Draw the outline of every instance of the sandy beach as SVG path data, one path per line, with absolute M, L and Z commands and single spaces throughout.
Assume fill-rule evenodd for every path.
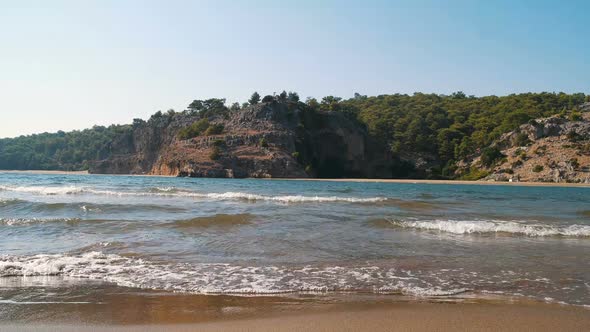
M 293 311 L 283 311 L 271 310 L 262 312 L 253 307 L 255 313 L 246 315 L 230 315 L 212 317 L 208 320 L 192 323 L 185 320 L 186 313 L 177 311 L 178 323 L 171 322 L 175 313 L 154 311 L 149 315 L 143 315 L 144 322 L 127 324 L 123 322 L 113 325 L 106 316 L 103 324 L 50 324 L 0 325 L 0 331 L 164 331 L 586 331 L 590 325 L 590 310 L 578 307 L 531 303 L 423 303 L 353 304 L 321 307 L 310 306 Z M 133 318 L 134 308 L 126 308 Z M 196 315 L 200 320 L 203 315 Z

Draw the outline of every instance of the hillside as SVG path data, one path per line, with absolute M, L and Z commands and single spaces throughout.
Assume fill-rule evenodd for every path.
M 462 164 L 464 168 L 468 166 L 479 171 L 481 175 L 488 174 L 481 180 L 496 181 L 557 182 L 584 183 L 590 183 L 590 102 L 580 107 L 579 112 L 575 112 L 566 116 L 557 115 L 545 118 L 535 119 L 513 131 L 506 133 L 492 145 L 489 151 L 493 150 L 496 157 L 489 161 L 487 168 L 485 157 L 478 156 L 468 163 Z
M 137 126 L 131 139 L 118 142 L 112 146 L 113 155 L 109 158 L 91 163 L 89 171 L 93 173 L 152 174 L 199 177 L 306 177 L 310 176 L 327 177 L 388 177 L 391 160 L 376 143 L 368 144 L 371 140 L 363 126 L 341 113 L 316 112 L 302 103 L 270 101 L 231 112 L 214 113 L 207 117 L 188 114 L 170 114 L 157 117 Z M 183 137 L 183 129 L 193 126 L 195 131 L 189 138 Z M 387 171 L 380 173 L 381 168 Z
M 310 98 L 301 103 L 297 94 L 284 92 L 278 95 L 261 98 L 256 93 L 248 103 L 227 105 L 224 99 L 195 100 L 182 112 L 158 112 L 146 121 L 136 118 L 131 125 L 103 127 L 98 126 L 81 131 L 48 133 L 0 140 L 0 169 L 87 170 L 93 173 L 136 174 L 158 174 L 203 177 L 326 177 L 464 179 L 508 180 L 507 171 L 522 181 L 558 179 L 584 182 L 582 171 L 588 164 L 584 154 L 583 135 L 576 138 L 579 142 L 569 143 L 562 138 L 571 131 L 570 123 L 587 121 L 586 110 L 590 97 L 583 94 L 545 93 L 529 93 L 505 96 L 474 97 L 458 92 L 448 96 L 418 93 L 411 95 L 398 94 L 369 97 L 357 94 L 349 99 L 328 96 L 318 100 Z M 517 148 L 533 151 L 546 149 L 547 160 L 534 159 L 542 155 L 528 153 L 521 166 L 508 170 L 507 163 L 518 163 L 514 156 Z M 554 121 L 561 121 L 559 135 L 538 136 L 531 134 L 547 121 L 547 126 L 555 126 Z M 516 136 L 522 141 L 522 131 L 531 132 L 528 143 L 517 147 L 512 143 Z M 556 178 L 552 162 L 563 163 Z M 492 163 L 488 163 L 490 151 L 496 151 Z M 530 173 L 538 163 L 544 170 Z M 576 176 L 566 164 L 571 161 Z M 582 155 L 574 156 L 574 151 L 582 151 Z M 561 139 L 559 147 L 552 143 Z M 482 153 L 486 164 L 480 163 Z M 563 158 L 553 157 L 562 152 Z

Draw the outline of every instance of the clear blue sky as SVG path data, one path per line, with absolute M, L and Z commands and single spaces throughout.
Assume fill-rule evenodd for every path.
M 225 96 L 229 102 L 246 100 L 253 91 L 270 94 L 284 89 L 298 91 L 302 97 L 332 95 L 350 97 L 355 92 L 371 95 L 390 93 L 434 92 L 447 94 L 459 90 L 476 95 L 497 95 L 533 91 L 590 92 L 590 1 L 409 1 L 163 1 L 57 1 L 0 0 L 0 138 L 45 131 L 80 129 L 97 124 L 128 123 L 135 117 L 146 118 L 157 110 L 183 110 L 191 100 Z

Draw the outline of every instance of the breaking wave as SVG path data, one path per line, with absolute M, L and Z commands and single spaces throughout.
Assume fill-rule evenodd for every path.
M 41 224 L 46 223 L 58 223 L 77 224 L 82 220 L 79 218 L 0 218 L 0 225 L 14 226 L 21 225 Z
M 378 202 L 387 200 L 387 198 L 380 197 L 366 198 L 331 196 L 311 196 L 295 195 L 273 196 L 269 196 L 238 192 L 228 192 L 224 193 L 210 193 L 204 195 L 208 198 L 223 200 L 228 199 L 238 199 L 254 201 L 260 200 L 263 201 L 272 201 L 288 203 L 320 202 L 340 202 L 363 203 Z
M 190 264 L 184 263 L 162 264 L 135 258 L 124 257 L 114 254 L 104 254 L 100 252 L 90 252 L 78 255 L 0 256 L 0 277 L 49 276 L 65 276 L 69 277 L 95 279 L 116 284 L 120 286 L 204 294 L 271 294 L 305 292 L 313 293 L 347 291 L 356 291 L 380 293 L 401 294 L 416 296 L 449 296 L 469 291 L 465 288 L 446 287 L 429 282 L 416 277 L 409 271 L 371 266 L 353 267 L 334 266 L 320 267 L 309 266 L 297 267 L 273 266 L 242 266 L 226 264 Z
M 432 220 L 428 221 L 418 220 L 405 220 L 385 219 L 390 225 L 396 227 L 423 230 L 430 230 L 456 234 L 474 234 L 501 233 L 534 237 L 560 236 L 567 237 L 590 237 L 590 226 L 586 225 L 580 225 L 558 226 L 538 224 L 527 224 L 514 221 L 486 220 L 463 221 L 461 220 Z M 374 224 L 382 226 L 383 222 Z
M 116 196 L 150 196 L 173 197 L 189 197 L 218 200 L 236 200 L 259 201 L 270 201 L 286 203 L 330 202 L 371 203 L 389 200 L 384 197 L 373 197 L 369 198 L 355 197 L 327 196 L 282 195 L 278 196 L 271 196 L 240 192 L 208 193 L 201 193 L 172 187 L 162 188 L 150 188 L 146 191 L 116 191 L 70 186 L 63 187 L 41 186 L 18 187 L 0 186 L 0 190 L 30 193 L 44 195 L 69 195 L 86 194 Z
M 47 195 L 62 195 L 82 193 L 84 192 L 84 189 L 80 187 L 70 186 L 55 187 L 53 186 L 0 186 L 0 191 L 9 191 L 29 193 Z

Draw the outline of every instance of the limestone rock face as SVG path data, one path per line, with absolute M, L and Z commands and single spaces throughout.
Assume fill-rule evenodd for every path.
M 521 126 L 516 130 L 505 134 L 493 145 L 499 148 L 505 157 L 488 169 L 489 173 L 483 180 L 492 181 L 524 181 L 590 183 L 590 112 L 583 112 L 587 109 L 590 110 L 590 104 L 586 103 L 577 108 L 582 111 L 580 119 L 572 120 L 557 116 L 547 118 L 537 119 Z M 478 157 L 465 165 L 472 167 L 481 167 L 480 158 Z M 523 141 L 523 133 L 527 139 Z
M 316 112 L 296 103 L 283 103 L 274 101 L 255 105 L 222 115 L 210 116 L 208 123 L 222 125 L 224 129 L 221 134 L 207 136 L 203 134 L 187 140 L 179 140 L 179 131 L 199 120 L 201 116 L 182 113 L 154 118 L 134 128 L 132 136 L 112 143 L 112 157 L 96 162 L 90 168 L 90 173 L 170 175 L 174 176 L 239 178 L 250 177 L 258 178 L 323 177 L 391 177 L 391 157 L 384 148 L 373 143 L 362 125 L 343 114 L 334 112 Z

